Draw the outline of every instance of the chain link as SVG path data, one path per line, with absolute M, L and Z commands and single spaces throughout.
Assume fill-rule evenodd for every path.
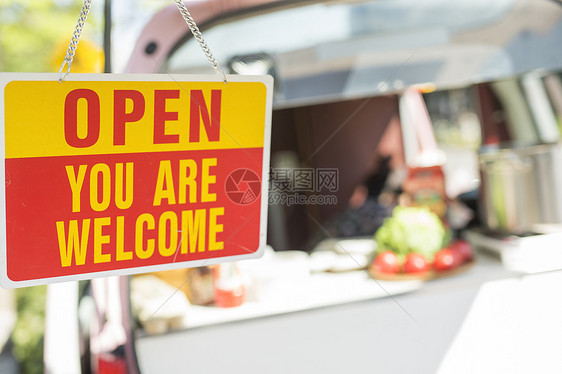
M 72 63 L 77 47 L 83 29 L 91 7 L 92 0 L 84 0 L 80 15 L 68 48 L 65 58 L 62 63 L 59 70 L 59 82 L 62 82 L 66 79 L 70 72 Z M 222 75 L 225 83 L 227 82 L 227 77 L 217 60 L 214 57 L 203 37 L 201 32 L 187 8 L 181 0 L 175 0 L 177 7 L 192 33 L 197 42 L 198 42 L 208 61 L 217 74 Z M 67 65 L 67 70 L 63 73 L 65 65 Z
M 80 15 L 79 17 L 65 57 L 60 67 L 59 72 L 59 82 L 62 83 L 66 79 L 70 72 L 72 63 L 77 47 L 83 29 L 91 7 L 92 0 L 84 0 Z M 67 63 L 67 69 L 65 73 L 62 71 Z
M 214 57 L 207 44 L 203 38 L 202 34 L 199 29 L 190 13 L 187 8 L 181 0 L 175 0 L 176 5 L 180 13 L 184 19 L 192 33 L 194 37 L 199 44 L 207 59 L 212 68 L 214 69 L 217 74 L 222 75 L 225 83 L 228 81 L 226 75 L 216 59 Z

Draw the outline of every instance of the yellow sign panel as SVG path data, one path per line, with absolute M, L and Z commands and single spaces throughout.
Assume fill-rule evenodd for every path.
M 56 81 L 12 81 L 5 86 L 6 158 L 148 152 L 211 149 L 251 148 L 263 146 L 263 132 L 241 125 L 241 121 L 252 125 L 265 116 L 265 103 L 256 103 L 254 97 L 265 97 L 266 87 L 262 82 L 179 82 L 107 81 L 89 82 L 86 89 L 83 82 L 68 81 L 62 84 Z M 60 128 L 60 124 L 64 124 L 64 132 L 52 130 Z

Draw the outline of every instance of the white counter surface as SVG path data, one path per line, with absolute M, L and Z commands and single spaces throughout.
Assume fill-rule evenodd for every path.
M 238 308 L 225 309 L 194 307 L 185 321 L 187 329 L 166 334 L 137 337 L 136 346 L 141 373 L 161 372 L 172 373 L 198 372 L 215 373 L 331 373 L 354 372 L 399 373 L 528 373 L 532 360 L 541 360 L 540 373 L 562 372 L 562 367 L 554 352 L 562 350 L 562 305 L 559 295 L 562 288 L 562 271 L 526 276 L 506 270 L 497 260 L 479 255 L 477 264 L 467 272 L 448 278 L 431 281 L 424 284 L 380 283 L 393 297 L 382 297 L 380 285 L 359 273 L 339 274 L 340 280 L 326 278 L 315 287 L 326 287 L 315 294 L 319 298 L 306 297 L 307 290 L 314 289 L 312 283 L 294 294 L 292 303 L 265 306 L 249 303 Z M 353 283 L 360 286 L 349 287 Z
M 475 298 L 463 323 L 442 362 L 439 374 L 454 373 L 460 374 L 481 373 L 562 373 L 562 296 L 562 271 L 552 272 L 502 280 L 483 284 Z
M 419 289 L 423 286 L 423 282 L 418 281 L 396 282 L 380 281 L 372 279 L 366 271 L 354 271 L 345 273 L 327 273 L 315 274 L 299 281 L 289 282 L 282 287 L 277 287 L 271 290 L 271 295 L 264 301 L 249 301 L 238 307 L 230 308 L 220 308 L 191 305 L 186 312 L 184 322 L 186 328 L 206 326 L 220 323 L 238 321 L 260 317 L 271 316 L 352 302 L 382 298 L 401 294 Z

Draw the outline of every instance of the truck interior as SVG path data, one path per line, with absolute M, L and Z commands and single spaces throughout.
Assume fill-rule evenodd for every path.
M 241 0 L 220 2 L 204 1 L 191 2 L 190 9 L 216 59 L 228 74 L 271 74 L 275 80 L 271 152 L 271 171 L 295 169 L 338 170 L 338 186 L 328 193 L 336 199 L 330 204 L 270 204 L 268 215 L 268 243 L 275 251 L 294 250 L 311 252 L 325 235 L 325 231 L 353 202 L 358 186 L 377 172 L 395 173 L 400 179 L 400 171 L 419 156 L 420 146 L 435 143 L 447 159 L 444 167 L 449 198 L 463 200 L 475 212 L 469 219 L 479 225 L 480 176 L 478 156 L 484 147 L 496 149 L 507 143 L 550 144 L 559 140 L 562 117 L 562 7 L 558 0 L 465 0 L 453 2 L 442 0 L 337 0 L 311 1 Z M 131 309 L 128 279 L 93 279 L 90 290 L 81 300 L 81 312 L 95 310 L 87 330 L 81 366 L 100 371 L 133 373 L 149 367 L 147 355 L 157 355 L 134 341 L 147 335 L 137 323 Z M 212 74 L 207 60 L 175 7 L 171 5 L 155 15 L 141 32 L 125 73 Z M 422 106 L 409 105 L 404 97 L 412 87 L 421 99 Z M 181 344 L 181 334 L 156 336 L 173 344 Z M 430 125 L 421 129 L 413 127 L 412 116 Z M 243 333 L 244 325 L 228 325 L 233 335 Z M 193 338 L 204 335 L 202 329 L 193 329 Z M 268 322 L 263 319 L 256 322 L 266 329 Z M 391 310 L 388 301 L 380 310 Z M 310 354 L 321 354 L 313 346 Z M 281 348 L 283 341 L 271 348 Z M 337 313 L 335 309 L 321 313 Z

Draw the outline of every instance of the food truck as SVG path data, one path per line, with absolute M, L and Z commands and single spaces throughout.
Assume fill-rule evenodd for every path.
M 562 283 L 560 241 L 562 223 L 560 121 L 562 114 L 562 8 L 557 1 L 536 0 L 468 1 L 278 1 L 272 0 L 206 1 L 187 4 L 214 56 L 228 75 L 272 75 L 273 93 L 266 248 L 262 258 L 220 265 L 93 279 L 80 295 L 76 282 L 49 286 L 50 301 L 66 294 L 69 313 L 77 328 L 63 335 L 55 317 L 47 321 L 45 366 L 55 373 L 61 359 L 48 347 L 73 354 L 72 365 L 96 373 L 271 372 L 498 373 L 559 372 L 562 368 L 559 360 L 562 304 L 555 295 Z M 135 74 L 208 74 L 209 63 L 176 7 L 172 4 L 156 13 L 140 32 L 124 72 Z M 469 254 L 453 266 L 436 251 L 459 241 Z M 411 252 L 429 251 L 431 259 L 414 270 L 406 271 L 405 259 Z M 395 208 L 416 209 L 429 205 L 436 219 L 428 223 L 426 213 L 395 218 Z M 375 266 L 384 248 L 398 242 L 392 251 L 401 263 L 392 271 L 392 258 L 382 267 Z

